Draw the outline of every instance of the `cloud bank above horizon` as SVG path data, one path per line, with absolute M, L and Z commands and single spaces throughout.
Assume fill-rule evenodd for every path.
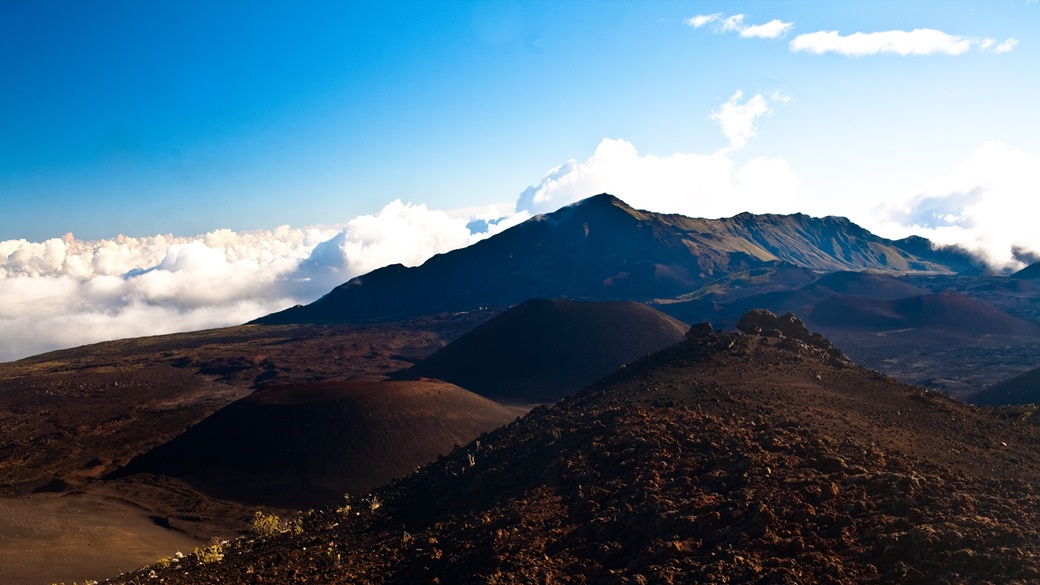
M 265 231 L 237 232 L 224 229 L 193 237 L 158 236 L 137 238 L 123 236 L 95 241 L 76 240 L 71 234 L 41 242 L 14 240 L 0 242 L 0 331 L 0 361 L 12 360 L 55 349 L 114 339 L 236 325 L 299 303 L 310 302 L 353 277 L 395 262 L 414 267 L 434 255 L 462 247 L 506 229 L 528 215 L 511 213 L 509 218 L 497 218 L 494 208 L 475 216 L 452 217 L 449 213 L 395 200 L 374 215 L 363 215 L 348 221 L 342 229 L 281 227 Z M 473 232 L 467 225 L 474 219 L 485 219 L 486 230 Z

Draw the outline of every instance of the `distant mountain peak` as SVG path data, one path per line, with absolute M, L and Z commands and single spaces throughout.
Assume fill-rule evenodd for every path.
M 535 218 L 560 222 L 569 219 L 577 218 L 583 220 L 606 216 L 622 217 L 627 216 L 639 220 L 645 220 L 648 216 L 647 212 L 637 210 L 616 196 L 606 193 L 602 193 L 578 201 L 563 207 L 553 212 L 542 214 Z
M 1036 262 L 1011 275 L 1011 278 L 1016 279 L 1040 279 L 1040 262 Z
M 604 192 L 581 200 L 571 205 L 586 207 L 600 205 L 611 205 L 626 209 L 634 209 L 619 198 L 611 194 Z

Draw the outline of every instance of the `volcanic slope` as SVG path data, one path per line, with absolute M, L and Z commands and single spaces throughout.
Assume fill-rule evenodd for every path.
M 1040 403 L 1040 368 L 1037 368 L 996 384 L 979 392 L 966 397 L 967 401 L 974 404 L 994 406 L 1005 405 L 1013 405 L 1036 404 Z
M 133 460 L 113 477 L 147 473 L 180 478 L 209 496 L 244 503 L 293 508 L 317 507 L 340 502 L 345 493 L 359 494 L 410 472 L 456 446 L 515 419 L 518 412 L 448 383 L 432 381 L 386 382 L 347 381 L 267 386 L 213 414 L 173 440 Z
M 841 345 L 857 362 L 907 382 L 941 390 L 960 398 L 1035 367 L 1040 335 L 1037 295 L 1021 287 L 1005 288 L 1009 284 L 1028 285 L 1028 281 L 1010 280 L 1006 277 L 972 277 L 944 275 L 895 277 L 890 274 L 842 271 L 820 276 L 810 283 L 787 290 L 774 290 L 757 294 L 720 294 L 704 303 L 701 299 L 683 303 L 662 303 L 654 306 L 667 313 L 690 322 L 709 320 L 721 328 L 733 327 L 742 314 L 755 307 L 807 316 L 807 323 Z
M 1009 315 L 966 296 L 955 293 L 945 292 L 917 296 L 894 300 L 876 300 L 850 296 L 834 296 L 820 301 L 810 314 L 810 321 L 821 326 L 851 329 L 860 328 L 875 331 L 919 329 L 971 337 L 986 336 L 1038 336 L 1040 328 L 1035 324 Z
M 296 307 L 258 319 L 257 323 L 345 322 L 466 310 L 482 306 L 511 306 L 530 298 L 571 298 L 595 300 L 641 300 L 675 298 L 729 274 L 784 263 L 819 271 L 854 270 L 919 271 L 953 273 L 970 264 L 964 254 L 949 251 L 907 252 L 905 242 L 882 239 L 842 217 L 813 218 L 805 215 L 754 215 L 745 213 L 726 219 L 700 219 L 635 210 L 615 197 L 603 193 L 545 215 L 541 215 L 466 248 L 435 256 L 419 267 L 388 266 L 350 280 L 310 305 Z
M 0 496 L 24 495 L 48 485 L 77 489 L 127 463 L 130 459 L 165 442 L 263 384 L 350 378 L 375 378 L 406 368 L 494 315 L 488 311 L 402 322 L 367 325 L 238 327 L 107 342 L 53 352 L 0 365 Z
M 689 326 L 647 306 L 633 302 L 588 302 L 536 299 L 523 303 L 501 314 L 459 338 L 403 373 L 399 377 L 429 377 L 448 381 L 490 398 L 509 403 L 529 404 L 553 402 L 581 389 L 625 363 L 659 350 L 682 340 Z
M 0 366 L 0 583 L 14 585 L 80 581 L 137 567 L 179 549 L 188 551 L 216 536 L 246 532 L 255 507 L 209 498 L 174 478 L 141 474 L 109 482 L 101 479 L 138 456 L 170 440 L 261 385 L 331 379 L 378 378 L 411 365 L 495 314 L 488 311 L 430 317 L 406 322 L 353 325 L 248 326 L 107 342 L 48 353 Z M 209 444 L 203 454 L 221 446 Z
M 903 279 L 897 278 L 890 275 L 873 272 L 859 272 L 839 271 L 822 276 L 814 282 L 812 286 L 826 289 L 842 295 L 855 296 L 877 300 L 892 300 L 925 294 L 929 291 L 908 283 Z
M 805 334 L 797 321 L 759 315 L 748 335 L 717 333 L 702 325 L 691 330 L 689 340 L 633 363 L 553 407 L 544 407 L 361 499 L 347 515 L 332 510 L 305 516 L 302 533 L 225 544 L 218 563 L 192 556 L 155 573 L 167 584 L 238 582 L 247 573 L 254 582 L 391 583 L 1030 583 L 1040 581 L 1040 545 L 1034 528 L 1040 523 L 1040 430 L 1025 408 L 1014 418 L 911 387 L 851 364 L 827 340 Z M 147 569 L 112 580 L 123 585 L 149 573 Z
M 1040 262 L 1036 262 L 1017 272 L 1011 275 L 1011 278 L 1016 279 L 1027 279 L 1031 280 L 1040 279 Z
M 728 300 L 724 297 L 702 315 L 723 326 L 733 326 L 742 314 L 754 307 L 764 307 L 777 312 L 792 312 L 809 316 L 807 322 L 845 340 L 855 346 L 871 342 L 876 333 L 886 333 L 890 341 L 895 333 L 920 346 L 949 344 L 954 338 L 960 341 L 975 341 L 987 338 L 1022 338 L 1018 341 L 1038 338 L 1040 330 L 1036 323 L 1006 313 L 984 302 L 954 291 L 933 292 L 887 274 L 839 271 L 822 276 L 807 284 L 789 290 L 777 290 Z M 678 314 L 673 305 L 663 304 L 659 307 L 670 314 Z
M 837 297 L 849 297 L 867 302 L 884 301 L 922 295 L 930 291 L 906 283 L 903 279 L 884 273 L 839 271 L 814 277 L 809 281 L 795 286 L 766 288 L 753 294 L 722 294 L 716 299 L 719 305 L 711 316 L 714 321 L 726 326 L 733 326 L 742 315 L 753 308 L 766 308 L 779 312 L 792 312 L 809 315 L 819 303 Z M 670 314 L 674 314 L 669 305 L 661 308 Z

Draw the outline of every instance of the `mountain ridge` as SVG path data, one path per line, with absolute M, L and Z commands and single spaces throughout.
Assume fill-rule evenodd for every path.
M 743 213 L 731 218 L 715 220 L 637 210 L 612 195 L 601 194 L 534 218 L 465 248 L 437 255 L 411 269 L 397 263 L 351 279 L 309 305 L 295 307 L 257 319 L 253 323 L 264 324 L 365 321 L 472 309 L 481 306 L 511 306 L 530 298 L 569 298 L 587 300 L 645 300 L 677 297 L 726 274 L 782 263 L 820 271 L 875 269 L 880 271 L 956 273 L 970 264 L 966 256 L 955 250 L 928 250 L 917 242 L 917 254 L 904 250 L 897 241 L 880 238 L 845 218 Z

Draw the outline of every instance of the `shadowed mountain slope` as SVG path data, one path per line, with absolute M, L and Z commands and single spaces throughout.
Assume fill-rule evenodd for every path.
M 961 253 L 930 250 L 917 256 L 902 249 L 900 242 L 879 238 L 842 217 L 813 218 L 805 215 L 755 215 L 744 213 L 728 219 L 711 220 L 639 211 L 606 193 L 537 217 L 466 248 L 435 256 L 419 267 L 389 266 L 350 280 L 308 306 L 299 306 L 258 319 L 256 323 L 343 322 L 467 310 L 481 306 L 510 306 L 530 298 L 572 298 L 596 300 L 643 300 L 678 297 L 722 276 L 782 262 L 819 271 L 874 269 L 878 270 L 954 272 L 969 264 Z
M 926 293 L 924 289 L 908 284 L 890 275 L 867 272 L 838 271 L 818 277 L 812 281 L 800 286 L 760 292 L 750 295 L 727 299 L 726 305 L 720 308 L 720 321 L 728 325 L 735 324 L 737 319 L 746 312 L 754 308 L 766 308 L 778 312 L 792 312 L 809 315 L 821 301 L 837 296 L 850 296 L 870 300 L 886 300 L 903 298 Z
M 380 507 L 360 506 L 348 516 L 326 511 L 305 517 L 302 534 L 233 542 L 223 549 L 221 562 L 204 564 L 194 556 L 156 574 L 168 584 L 225 582 L 248 572 L 256 582 L 389 583 L 419 582 L 468 583 L 1026 583 L 1040 580 L 1040 544 L 1035 537 L 1040 497 L 1040 429 L 1026 417 L 1012 418 L 905 385 L 848 363 L 825 339 L 803 334 L 799 323 L 760 314 L 753 326 L 767 335 L 730 335 L 695 326 L 690 339 L 632 364 L 552 407 L 541 408 L 371 495 Z M 150 569 L 112 581 L 127 584 Z
M 525 302 L 499 315 L 456 340 L 413 367 L 401 373 L 398 377 L 429 377 L 445 380 L 496 400 L 523 404 L 553 402 L 582 388 L 625 363 L 683 340 L 688 326 L 652 308 L 633 302 L 587 302 L 536 299 Z
M 1022 279 L 1033 280 L 1040 279 L 1040 262 L 1029 265 L 1029 266 L 1011 275 L 1011 279 Z
M 657 305 L 660 309 L 675 316 L 682 316 L 691 321 L 708 320 L 726 327 L 732 327 L 742 314 L 757 306 L 777 312 L 792 312 L 808 316 L 807 323 L 834 332 L 841 331 L 845 336 L 865 332 L 914 331 L 957 336 L 966 340 L 995 336 L 1034 337 L 1040 334 L 1040 328 L 1035 323 L 1006 313 L 984 302 L 954 291 L 933 292 L 891 275 L 872 272 L 839 271 L 824 275 L 807 284 L 793 288 L 773 290 L 754 294 L 725 296 L 712 303 L 689 304 L 689 310 L 681 303 Z M 919 339 L 923 343 L 942 343 L 941 339 Z
M 1011 405 L 1040 404 L 1040 367 L 996 384 L 977 393 L 966 397 L 967 401 L 974 404 L 992 406 Z
M 908 283 L 904 280 L 889 275 L 872 272 L 859 272 L 839 271 L 822 276 L 809 286 L 816 287 L 821 287 L 843 295 L 855 296 L 877 300 L 893 300 L 925 294 L 929 291 Z
M 746 297 L 757 297 L 771 293 L 783 293 L 813 282 L 819 278 L 819 274 L 815 271 L 785 262 L 777 261 L 761 267 L 729 274 L 715 280 L 693 291 L 672 299 L 655 299 L 648 304 L 678 319 L 692 323 L 713 319 L 721 303 L 732 303 Z
M 179 477 L 208 495 L 240 502 L 288 507 L 313 507 L 341 502 L 344 493 L 358 494 L 406 473 L 461 444 L 514 419 L 518 413 L 450 384 L 430 381 L 392 382 L 351 381 L 268 386 L 222 409 L 173 440 L 137 458 L 113 477 L 142 473 Z
M 938 293 L 893 300 L 877 300 L 842 295 L 830 297 L 819 302 L 811 312 L 810 319 L 815 325 L 843 328 L 860 328 L 876 331 L 911 329 L 924 329 L 942 332 L 975 336 L 995 335 L 1004 336 L 1037 335 L 1040 331 L 1037 325 L 1008 315 L 963 295 L 952 293 Z

